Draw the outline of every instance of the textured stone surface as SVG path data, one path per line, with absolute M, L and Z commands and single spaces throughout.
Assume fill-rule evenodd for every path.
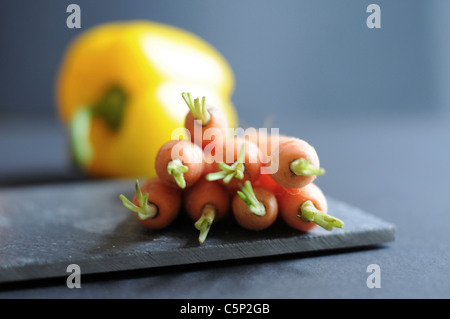
M 394 240 L 395 226 L 345 203 L 329 198 L 329 212 L 345 222 L 345 227 L 328 232 L 318 227 L 306 234 L 294 231 L 279 221 L 266 231 L 258 232 L 248 231 L 240 227 L 231 219 L 213 225 L 206 241 L 201 246 L 197 241 L 198 232 L 193 226 L 193 222 L 182 215 L 167 229 L 160 231 L 149 230 L 140 225 L 122 205 L 118 196 L 122 193 L 130 198 L 133 194 L 133 181 L 128 180 L 79 182 L 8 188 L 0 190 L 0 282 L 8 282 L 65 276 L 68 265 L 74 263 L 80 266 L 84 274 L 89 274 L 175 265 L 293 253 L 375 245 Z

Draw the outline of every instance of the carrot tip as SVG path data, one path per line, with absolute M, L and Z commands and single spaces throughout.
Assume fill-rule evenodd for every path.
M 312 201 L 308 201 L 304 202 L 301 207 L 299 212 L 298 217 L 304 220 L 313 222 L 325 229 L 331 231 L 334 227 L 341 228 L 344 226 L 344 222 L 335 217 L 327 214 L 317 209 Z
M 183 91 L 182 96 L 189 108 L 195 120 L 200 120 L 202 124 L 202 125 L 206 125 L 210 122 L 211 118 L 210 114 L 206 107 L 205 101 L 205 97 L 202 97 L 201 103 L 199 99 L 199 98 L 192 100 L 191 95 L 189 92 L 184 92 Z
M 244 173 L 245 169 L 244 165 L 245 149 L 245 144 L 243 144 L 240 151 L 237 161 L 231 165 L 227 165 L 226 163 L 219 163 L 218 166 L 222 171 L 207 174 L 206 178 L 208 181 L 212 181 L 216 180 L 223 179 L 223 182 L 227 184 L 234 178 L 241 180 L 244 178 Z
M 136 213 L 139 220 L 146 220 L 152 218 L 156 216 L 158 212 L 157 206 L 152 203 L 149 203 L 148 200 L 149 194 L 142 195 L 139 185 L 139 181 L 136 181 L 136 194 L 139 206 L 135 205 L 134 203 L 129 200 L 122 194 L 119 196 L 121 200 L 124 207 Z
M 204 213 L 202 215 L 196 222 L 194 225 L 196 229 L 200 231 L 200 234 L 198 239 L 200 244 L 204 242 L 210 229 L 215 217 L 215 208 L 211 205 L 206 205 L 204 209 Z
M 311 165 L 311 163 L 307 160 L 303 158 L 299 158 L 301 159 L 294 160 L 290 165 L 290 169 L 293 173 L 297 175 L 310 176 L 317 175 L 317 176 L 326 174 L 325 173 L 325 169 L 321 168 L 317 168 Z
M 216 172 L 210 173 L 205 176 L 206 180 L 210 181 L 214 181 L 222 179 L 226 176 L 226 172 L 222 171 L 218 171 L 220 172 Z
M 266 212 L 264 205 L 257 199 L 255 194 L 254 193 L 251 183 L 247 180 L 241 188 L 241 191 L 237 191 L 238 196 L 245 202 L 251 212 L 259 216 L 263 216 L 267 213 Z
M 174 177 L 175 180 L 178 186 L 183 189 L 186 187 L 186 182 L 184 178 L 184 173 L 188 172 L 188 167 L 184 165 L 183 164 L 180 159 L 175 159 L 168 163 L 167 168 L 167 172 Z

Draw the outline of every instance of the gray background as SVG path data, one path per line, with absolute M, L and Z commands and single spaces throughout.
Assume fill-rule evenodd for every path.
M 233 98 L 243 125 L 263 126 L 270 118 L 272 127 L 280 127 L 281 132 L 302 137 L 315 146 L 328 173 L 317 181 L 326 194 L 361 208 L 397 226 L 396 242 L 366 250 L 341 251 L 336 253 L 299 255 L 173 268 L 88 278 L 84 279 L 82 289 L 70 290 L 65 286 L 65 280 L 14 285 L 0 288 L 0 297 L 113 298 L 386 298 L 450 298 L 449 260 L 450 186 L 450 24 L 447 17 L 450 7 L 449 1 L 218 1 L 172 1 L 77 1 L 82 10 L 82 31 L 96 24 L 112 20 L 149 19 L 172 24 L 195 32 L 220 50 L 230 63 L 236 75 L 236 88 Z M 7 1 L 2 2 L 0 16 L 0 186 L 7 188 L 33 183 L 65 182 L 80 177 L 72 171 L 67 156 L 64 130 L 54 113 L 53 86 L 59 61 L 66 46 L 81 30 L 68 30 L 65 25 L 67 1 Z M 379 3 L 382 13 L 382 29 L 370 31 L 366 26 L 366 6 L 371 3 Z M 382 289 L 368 289 L 366 267 L 373 263 L 379 264 L 382 271 Z
M 2 99 L 0 111 L 50 112 L 54 110 L 54 85 L 56 73 L 65 48 L 77 34 L 99 23 L 118 20 L 148 19 L 171 24 L 196 33 L 221 51 L 232 66 L 236 76 L 236 91 L 233 99 L 245 120 L 256 125 L 264 121 L 264 117 L 278 108 L 286 112 L 310 112 L 321 116 L 352 115 L 370 116 L 374 114 L 401 113 L 416 111 L 430 112 L 439 108 L 437 84 L 444 63 L 449 64 L 442 51 L 449 30 L 439 23 L 446 17 L 437 17 L 450 7 L 445 1 L 377 1 L 382 9 L 382 29 L 371 30 L 366 27 L 366 7 L 373 2 L 356 0 L 324 1 L 277 1 L 273 0 L 217 1 L 192 0 L 150 1 L 139 0 L 75 1 L 81 7 L 82 29 L 67 29 L 66 24 L 66 6 L 74 1 L 41 0 L 37 1 L 7 0 L 2 2 L 0 25 L 0 95 Z

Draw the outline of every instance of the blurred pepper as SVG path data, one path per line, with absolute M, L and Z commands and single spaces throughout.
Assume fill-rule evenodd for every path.
M 234 78 L 231 68 L 221 54 L 209 44 L 197 36 L 184 30 L 167 25 L 145 21 L 132 21 L 100 25 L 85 32 L 70 45 L 64 57 L 57 80 L 57 102 L 59 114 L 64 123 L 69 127 L 73 158 L 78 165 L 91 176 L 100 177 L 116 177 L 155 176 L 154 162 L 158 149 L 170 139 L 175 128 L 182 128 L 188 109 L 180 93 L 188 91 L 195 96 L 206 96 L 209 104 L 222 108 L 229 118 L 230 126 L 237 126 L 237 116 L 230 97 L 234 88 Z

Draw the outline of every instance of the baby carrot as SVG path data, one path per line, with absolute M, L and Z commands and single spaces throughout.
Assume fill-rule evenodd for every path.
M 200 102 L 199 98 L 192 100 L 191 94 L 183 91 L 182 96 L 190 110 L 185 119 L 185 127 L 190 134 L 191 140 L 192 142 L 197 144 L 203 149 L 210 143 L 217 143 L 221 144 L 223 142 L 223 138 L 226 136 L 229 125 L 227 117 L 221 109 L 214 107 L 205 103 L 205 98 L 204 96 Z
M 306 232 L 318 225 L 327 230 L 330 231 L 335 227 L 342 228 L 344 223 L 339 219 L 327 214 L 328 210 L 328 203 L 321 189 L 315 183 L 311 183 L 293 193 L 287 191 L 283 191 L 277 195 L 281 219 L 282 218 L 290 227 Z
M 281 135 L 270 135 L 253 129 L 249 131 L 248 136 L 249 140 L 258 145 L 262 159 L 262 161 L 265 165 L 262 172 L 269 172 L 275 181 L 283 187 L 293 189 L 300 188 L 314 181 L 316 177 L 325 173 L 324 169 L 320 167 L 319 157 L 314 147 L 305 141 L 298 138 Z M 270 171 L 266 168 L 270 167 Z
M 212 224 L 221 220 L 226 216 L 229 211 L 230 203 L 229 193 L 219 182 L 209 181 L 201 179 L 187 190 L 184 196 L 184 206 L 187 213 L 192 219 L 196 221 L 194 225 L 196 229 L 200 231 L 199 238 L 198 237 L 199 243 L 203 243 L 205 240 Z
M 278 154 L 271 154 L 271 161 L 278 161 L 278 169 L 272 173 L 272 178 L 281 186 L 285 188 L 293 188 L 298 189 L 314 181 L 316 177 L 325 173 L 324 169 L 320 167 L 319 158 L 314 147 L 313 147 L 305 141 L 298 138 L 290 137 L 279 137 L 279 145 Z
M 210 181 L 219 180 L 231 190 L 236 190 L 243 186 L 246 180 L 254 181 L 258 178 L 261 172 L 261 161 L 258 147 L 253 143 L 242 138 L 237 137 L 232 139 L 227 139 L 224 143 L 222 149 L 222 160 L 216 160 L 214 164 L 213 172 L 206 175 L 206 179 Z
M 232 201 L 232 210 L 234 217 L 238 223 L 238 224 L 247 229 L 259 231 L 267 228 L 274 223 L 278 215 L 278 204 L 275 195 L 265 188 L 261 187 L 257 187 L 253 188 L 250 182 L 248 179 L 234 197 Z
M 202 175 L 204 167 L 204 162 L 203 153 L 200 147 L 186 140 L 173 140 L 164 144 L 160 149 L 156 157 L 155 164 L 155 169 L 158 176 L 161 180 L 171 186 L 183 189 L 190 186 L 196 182 Z
M 179 213 L 182 202 L 181 192 L 165 184 L 158 178 L 148 179 L 141 188 L 137 179 L 135 186 L 135 194 L 132 201 L 128 200 L 122 193 L 119 198 L 122 200 L 123 206 L 132 211 L 137 221 L 146 227 L 152 229 L 161 229 L 166 227 L 172 223 L 178 215 Z

